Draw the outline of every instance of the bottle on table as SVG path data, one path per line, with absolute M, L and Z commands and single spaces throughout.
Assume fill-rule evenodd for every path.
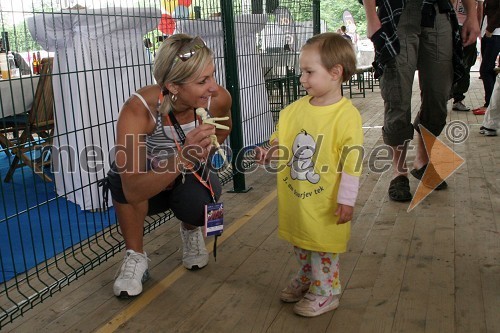
M 39 63 L 39 67 L 40 66 L 42 58 L 41 57 L 40 51 L 37 51 L 37 58 Z
M 0 62 L 1 78 L 4 79 L 9 79 L 10 74 L 9 71 L 7 55 L 7 54 L 4 49 L 0 50 Z
M 38 75 L 39 73 L 39 61 L 38 61 L 35 53 L 33 53 L 33 58 L 32 67 L 33 75 Z
M 10 78 L 18 78 L 20 75 L 19 69 L 16 65 L 14 56 L 10 50 L 7 55 L 9 72 L 10 74 Z
M 8 53 L 6 52 L 10 51 L 10 46 L 8 32 L 6 31 L 2 31 L 1 34 L 2 42 L 2 46 L 3 52 L 4 52 Z

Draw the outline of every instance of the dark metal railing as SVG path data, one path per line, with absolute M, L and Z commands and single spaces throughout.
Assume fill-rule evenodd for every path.
M 133 7 L 121 7 L 121 1 L 41 1 L 17 7 L 14 0 L 1 8 L 0 29 L 9 40 L 9 48 L 17 54 L 31 67 L 35 56 L 54 57 L 53 83 L 55 124 L 52 136 L 54 147 L 49 151 L 40 148 L 44 138 L 34 135 L 30 143 L 32 158 L 52 159 L 52 168 L 42 170 L 56 182 L 45 182 L 28 166 L 18 168 L 9 183 L 0 182 L 0 329 L 124 249 L 124 244 L 113 209 L 105 210 L 99 181 L 107 171 L 107 155 L 114 143 L 114 129 L 120 106 L 134 90 L 151 83 L 152 56 L 163 38 L 175 30 L 202 36 L 215 52 L 218 79 L 233 95 L 232 113 L 233 129 L 226 146 L 233 159 L 231 167 L 218 173 L 223 185 L 232 183 L 235 192 L 247 191 L 244 171 L 252 166 L 250 146 L 266 143 L 281 109 L 304 94 L 299 87 L 298 52 L 305 39 L 311 36 L 317 24 L 313 22 L 312 0 L 253 1 L 193 0 L 190 6 L 156 8 L 158 0 L 136 0 Z M 36 92 L 38 75 L 32 74 L 26 77 L 1 81 L 0 102 L 0 136 L 14 143 L 21 130 L 19 122 L 29 109 L 29 96 Z M 143 233 L 148 234 L 173 217 L 169 211 L 159 215 L 147 217 Z M 2 181 L 13 158 L 11 149 L 0 140 L 0 177 Z M 92 3 L 100 3 L 101 8 L 91 8 Z M 62 5 L 54 9 L 55 2 Z

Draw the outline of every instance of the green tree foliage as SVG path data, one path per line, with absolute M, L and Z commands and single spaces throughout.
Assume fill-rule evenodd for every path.
M 51 12 L 55 9 L 51 6 L 55 5 L 55 1 L 45 0 L 34 0 L 30 1 L 26 1 L 22 7 L 22 11 L 21 13 L 18 8 L 13 11 L 4 11 L 1 16 L 0 21 L 0 30 L 8 33 L 10 49 L 17 52 L 31 52 L 43 49 L 34 40 L 29 31 L 26 22 L 23 20 L 12 20 L 10 15 L 22 13 L 25 18 L 40 13 L 47 12 Z
M 26 23 L 22 22 L 14 26 L 10 26 L 6 25 L 2 29 L 8 33 L 10 49 L 17 52 L 27 52 L 31 51 L 40 50 L 41 48 L 33 39 L 27 28 Z
M 361 36 L 366 36 L 366 20 L 363 6 L 356 0 L 320 0 L 320 17 L 327 22 L 328 30 L 331 31 L 336 31 L 344 24 L 342 18 L 343 13 L 345 10 L 349 10 L 353 17 L 357 27 L 356 32 Z

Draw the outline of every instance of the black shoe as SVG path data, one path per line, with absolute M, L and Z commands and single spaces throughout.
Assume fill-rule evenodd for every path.
M 420 169 L 414 169 L 410 171 L 411 175 L 415 177 L 416 179 L 421 180 L 428 166 L 428 164 L 423 165 Z M 445 189 L 449 186 L 448 185 L 443 179 L 434 189 L 437 191 Z M 428 171 L 432 173 L 430 179 L 440 178 L 436 171 L 435 170 L 431 164 L 431 169 Z M 424 181 L 423 183 L 426 187 L 433 188 L 434 186 L 435 185 L 431 184 L 435 182 L 427 183 L 427 185 Z
M 389 198 L 394 201 L 402 202 L 406 202 L 412 200 L 412 195 L 410 191 L 409 181 L 407 177 L 403 175 L 399 175 L 390 182 L 389 191 L 388 189 Z

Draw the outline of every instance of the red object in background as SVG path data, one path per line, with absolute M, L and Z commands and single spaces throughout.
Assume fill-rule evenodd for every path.
M 174 32 L 176 25 L 174 19 L 168 14 L 162 14 L 162 15 L 158 28 L 162 33 L 166 35 L 170 35 Z
M 178 5 L 181 6 L 189 7 L 191 5 L 192 1 L 193 0 L 178 0 Z
M 486 111 L 487 108 L 483 106 L 484 107 L 480 107 L 472 110 L 473 114 L 476 115 L 485 115 Z

